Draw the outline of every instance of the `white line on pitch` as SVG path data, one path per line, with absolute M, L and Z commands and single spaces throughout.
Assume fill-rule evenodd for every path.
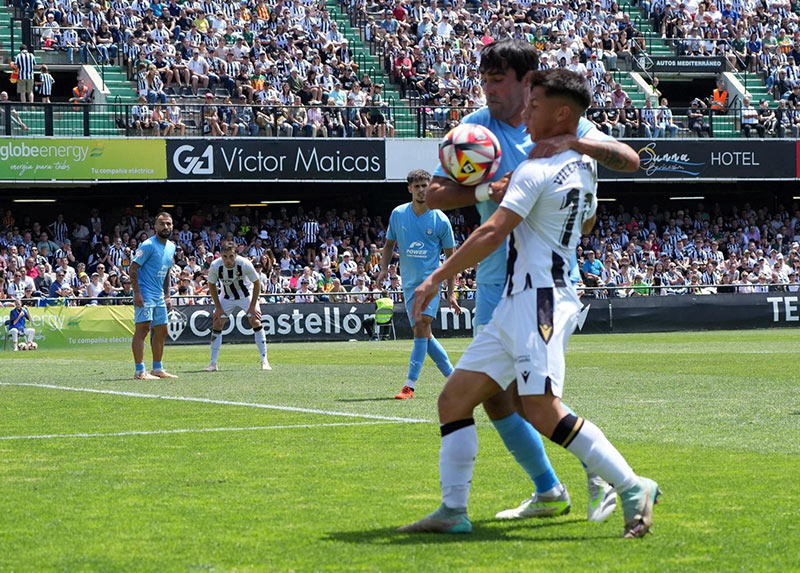
M 229 427 L 161 430 L 116 432 L 112 433 L 86 433 L 64 434 L 28 435 L 6 436 L 0 436 L 0 440 L 29 440 L 71 438 L 123 437 L 128 436 L 142 436 L 172 434 L 205 433 L 210 432 L 236 432 L 303 428 L 344 427 L 378 425 L 398 423 L 393 421 L 374 421 L 372 422 L 351 422 L 312 424 L 259 426 L 247 427 Z
M 209 404 L 226 405 L 295 412 L 359 418 L 397 422 L 416 423 L 430 422 L 427 420 L 366 414 L 322 410 L 267 404 L 242 402 L 195 397 L 162 395 L 100 389 L 31 383 L 14 383 L 0 382 L 0 386 L 17 386 L 43 388 L 79 392 L 83 392 L 132 397 L 204 403 Z

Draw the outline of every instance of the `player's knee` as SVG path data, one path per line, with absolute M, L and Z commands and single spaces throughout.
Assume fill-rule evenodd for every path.
M 251 327 L 251 328 L 256 329 L 260 328 L 262 326 L 261 321 L 260 319 L 252 318 L 254 317 L 249 317 L 249 323 Z
M 440 394 L 437 403 L 440 423 L 445 423 L 462 418 L 460 405 L 457 393 L 450 389 L 446 386 Z
M 561 416 L 561 412 L 557 404 L 558 399 L 551 395 L 544 395 L 542 396 L 525 396 L 521 398 L 522 403 L 526 417 L 537 431 L 547 436 L 551 435 Z
M 499 392 L 488 399 L 483 403 L 484 409 L 489 418 L 493 420 L 497 420 L 505 418 L 509 416 L 515 412 L 515 408 L 513 400 L 508 392 Z

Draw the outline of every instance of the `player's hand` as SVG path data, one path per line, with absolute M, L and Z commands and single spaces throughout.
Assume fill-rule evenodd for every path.
M 384 281 L 388 275 L 388 270 L 381 270 L 376 280 L 379 289 L 381 289 Z
M 172 310 L 173 304 L 171 297 L 166 297 L 166 307 L 168 312 L 170 312 Z
M 260 306 L 257 302 L 256 304 L 252 305 L 248 308 L 248 316 L 260 320 L 262 316 Z
M 499 205 L 501 203 L 507 190 L 513 172 L 509 171 L 502 178 L 490 183 L 490 199 Z
M 415 289 L 411 313 L 415 320 L 421 320 L 422 313 L 428 306 L 435 296 L 439 296 L 439 283 L 434 283 L 429 276 Z
M 542 158 L 546 158 L 570 150 L 573 143 L 578 139 L 575 135 L 569 134 L 562 134 L 536 142 L 536 144 L 529 154 L 529 159 Z
M 139 307 L 143 307 L 144 305 L 144 301 L 142 296 L 140 292 L 134 292 L 133 297 L 133 302 L 134 306 Z
M 458 302 L 457 297 L 454 292 L 449 298 L 449 306 L 451 310 L 453 310 L 456 315 L 461 315 L 463 311 Z

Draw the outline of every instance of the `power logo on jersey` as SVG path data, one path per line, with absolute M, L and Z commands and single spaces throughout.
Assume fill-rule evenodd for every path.
M 406 256 L 413 258 L 419 258 L 423 259 L 427 257 L 428 251 L 425 247 L 424 243 L 420 241 L 412 241 L 406 250 Z

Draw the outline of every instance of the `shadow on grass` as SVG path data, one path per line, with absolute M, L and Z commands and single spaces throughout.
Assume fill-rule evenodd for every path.
M 402 545 L 439 544 L 493 541 L 507 541 L 516 543 L 521 540 L 546 542 L 569 541 L 584 541 L 600 539 L 616 539 L 622 536 L 607 534 L 591 534 L 591 530 L 587 530 L 586 534 L 553 536 L 544 534 L 540 538 L 522 534 L 522 529 L 532 532 L 552 527 L 561 527 L 579 522 L 581 520 L 536 522 L 526 521 L 503 523 L 493 520 L 473 521 L 474 530 L 471 534 L 402 533 L 397 531 L 396 527 L 381 528 L 366 531 L 352 531 L 330 532 L 321 539 L 325 540 L 356 544 L 387 545 Z

